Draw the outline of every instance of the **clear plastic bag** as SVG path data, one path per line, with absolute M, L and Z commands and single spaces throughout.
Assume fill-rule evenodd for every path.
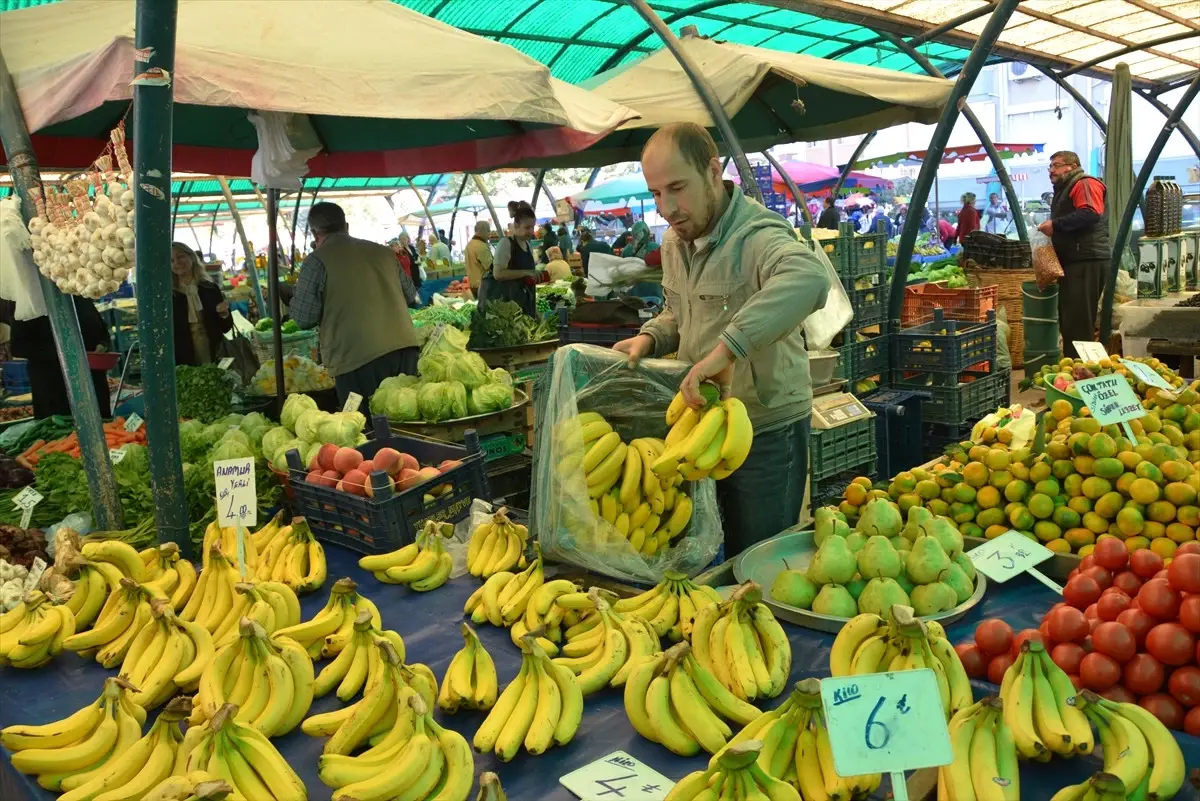
M 1065 275 L 1050 238 L 1035 228 L 1030 234 L 1030 243 L 1032 250 L 1032 259 L 1036 282 L 1040 290 L 1056 283 Z
M 631 369 L 624 354 L 598 346 L 577 344 L 560 347 L 551 358 L 543 413 L 538 416 L 535 436 L 534 475 L 531 505 L 532 527 L 546 557 L 629 582 L 652 585 L 661 581 L 667 569 L 694 575 L 711 563 L 724 539 L 716 498 L 715 483 L 710 479 L 682 484 L 693 503 L 693 512 L 681 539 L 664 553 L 649 557 L 638 553 L 614 527 L 592 512 L 582 465 L 563 473 L 559 468 L 570 450 L 570 438 L 555 434 L 566 430 L 580 411 L 595 411 L 603 416 L 625 443 L 640 437 L 666 437 L 667 427 L 663 415 L 690 366 L 682 362 L 660 359 L 644 359 Z

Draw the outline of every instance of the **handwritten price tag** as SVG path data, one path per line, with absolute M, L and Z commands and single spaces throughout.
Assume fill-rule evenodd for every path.
M 136 413 L 131 413 L 127 419 L 124 426 L 125 430 L 132 433 L 140 429 L 144 422 L 143 418 Z
M 978 571 L 997 583 L 1003 583 L 1022 573 L 1028 572 L 1040 581 L 1061 594 L 1062 588 L 1038 571 L 1035 566 L 1051 558 L 1054 554 L 1049 549 L 1016 531 L 1009 531 L 969 551 L 968 555 Z
M 1100 360 L 1109 358 L 1109 355 L 1103 345 L 1098 342 L 1090 341 L 1072 341 L 1074 346 L 1080 359 L 1085 362 L 1099 362 Z
M 560 778 L 560 783 L 583 801 L 608 801 L 613 798 L 622 801 L 660 801 L 665 798 L 674 785 L 672 781 L 623 751 L 618 751 L 568 774 Z
M 118 464 L 125 458 L 126 454 L 125 450 L 122 448 L 110 448 L 108 452 L 110 460 L 112 464 Z
M 1141 363 L 1129 360 L 1124 360 L 1121 364 L 1125 367 L 1137 378 L 1144 383 L 1150 385 L 1166 390 L 1173 389 L 1169 383 L 1149 366 Z
M 363 398 L 359 393 L 353 392 L 349 392 L 343 408 L 343 412 L 353 412 L 358 410 L 361 405 Z
M 952 763 L 953 755 L 946 723 L 942 709 L 936 676 L 931 669 L 922 669 L 826 679 L 821 680 L 821 695 L 836 773 L 846 777 L 875 772 L 890 772 L 896 798 L 900 798 L 904 771 L 946 765 Z
M 37 504 L 43 500 L 43 496 L 35 489 L 31 486 L 28 486 L 15 496 L 13 500 L 14 506 L 22 510 L 22 517 L 20 523 L 20 528 L 28 528 L 30 525 L 33 511 Z
M 253 458 L 243 458 L 214 461 L 214 475 L 218 526 L 223 527 L 253 527 L 257 522 L 257 507 L 254 462 Z
M 1145 415 L 1146 411 L 1141 405 L 1128 381 L 1122 376 L 1113 374 L 1077 381 L 1075 385 L 1091 414 L 1102 425 L 1122 423 Z
M 233 357 L 224 357 L 218 361 L 217 365 L 219 369 L 226 370 L 232 365 L 234 360 Z

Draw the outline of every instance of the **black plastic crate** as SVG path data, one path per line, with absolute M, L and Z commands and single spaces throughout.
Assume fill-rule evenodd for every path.
M 964 420 L 977 419 L 991 412 L 1004 403 L 1009 391 L 1009 371 L 992 372 L 976 370 L 962 371 L 956 374 L 925 372 L 916 374 L 893 370 L 889 384 L 892 389 L 922 392 L 930 395 L 930 399 L 922 403 L 922 420 L 927 423 L 961 424 Z
M 823 506 L 829 505 L 836 506 L 840 504 L 845 489 L 856 477 L 863 476 L 870 478 L 874 481 L 877 477 L 877 464 L 874 460 L 823 479 L 810 480 L 809 505 L 811 513 Z
M 996 355 L 996 325 L 994 312 L 988 313 L 988 322 L 974 323 L 943 319 L 942 309 L 934 309 L 934 321 L 892 332 L 892 369 L 958 373 L 982 362 L 994 362 Z
M 954 424 L 927 423 L 922 426 L 922 443 L 921 452 L 926 459 L 932 459 L 943 455 L 947 446 L 969 440 L 974 425 L 980 418 Z
M 871 417 L 851 422 L 831 429 L 812 428 L 809 441 L 810 463 L 810 476 L 815 480 L 821 480 L 845 471 L 856 465 L 876 461 L 875 418 Z
M 921 452 L 923 447 L 921 403 L 931 397 L 928 393 L 899 390 L 883 389 L 860 398 L 865 407 L 876 414 L 876 452 L 881 474 L 890 477 L 912 466 L 912 454 Z
M 855 286 L 856 279 L 842 280 L 853 311 L 853 326 L 864 326 L 881 322 L 886 315 L 889 286 L 882 280 L 882 273 L 862 277 L 873 281 L 872 285 L 860 288 Z
M 603 346 L 610 346 L 620 341 L 637 335 L 640 331 L 640 326 L 624 326 L 569 322 L 568 309 L 560 308 L 558 312 L 559 316 L 558 332 L 560 345 L 578 343 L 593 344 Z
M 413 456 L 423 465 L 436 465 L 447 460 L 460 460 L 462 464 L 441 474 L 436 483 L 423 483 L 398 493 L 389 488 L 386 473 L 376 470 L 369 477 L 376 493 L 373 499 L 306 482 L 307 474 L 295 449 L 287 453 L 295 514 L 303 516 L 318 539 L 334 543 L 360 553 L 385 553 L 411 543 L 426 520 L 455 522 L 467 516 L 473 498 L 490 499 L 484 464 L 485 456 L 475 431 L 467 431 L 465 447 L 429 439 L 391 435 L 385 416 L 375 416 L 372 421 L 375 437 L 356 449 L 370 460 L 381 448 L 390 447 Z M 427 489 L 449 483 L 451 488 L 428 503 L 423 500 Z

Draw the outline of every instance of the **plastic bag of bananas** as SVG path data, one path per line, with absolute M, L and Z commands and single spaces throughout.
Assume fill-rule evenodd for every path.
M 532 525 L 548 557 L 628 582 L 650 585 L 661 581 L 666 569 L 692 576 L 709 564 L 723 540 L 714 485 L 710 480 L 688 482 L 680 473 L 662 477 L 650 469 L 666 447 L 665 413 L 688 369 L 683 363 L 657 359 L 642 360 L 631 368 L 623 354 L 588 345 L 568 345 L 555 352 L 550 361 L 548 389 L 535 415 L 535 472 L 531 511 Z

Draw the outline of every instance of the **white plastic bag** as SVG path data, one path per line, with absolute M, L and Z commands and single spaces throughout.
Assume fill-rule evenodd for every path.
M 614 292 L 628 289 L 637 283 L 648 280 L 661 280 L 662 272 L 660 268 L 650 267 L 641 258 L 625 257 L 602 253 L 593 253 L 589 260 L 589 267 L 585 291 L 589 296 L 603 298 Z
M 251 177 L 255 184 L 265 187 L 293 190 L 297 188 L 308 173 L 307 161 L 321 151 L 318 139 L 307 115 L 273 111 L 250 111 L 247 116 L 257 131 L 259 146 L 252 159 Z
M 21 214 L 18 200 L 14 195 L 0 200 L 0 298 L 15 302 L 14 318 L 19 321 L 29 320 L 44 316 L 47 312 L 37 266 L 33 259 L 31 238 Z
M 824 267 L 830 283 L 827 300 L 824 306 L 809 316 L 803 324 L 807 349 L 811 351 L 826 350 L 835 336 L 849 325 L 853 318 L 853 308 L 840 278 L 822 247 L 815 247 L 812 251 Z

